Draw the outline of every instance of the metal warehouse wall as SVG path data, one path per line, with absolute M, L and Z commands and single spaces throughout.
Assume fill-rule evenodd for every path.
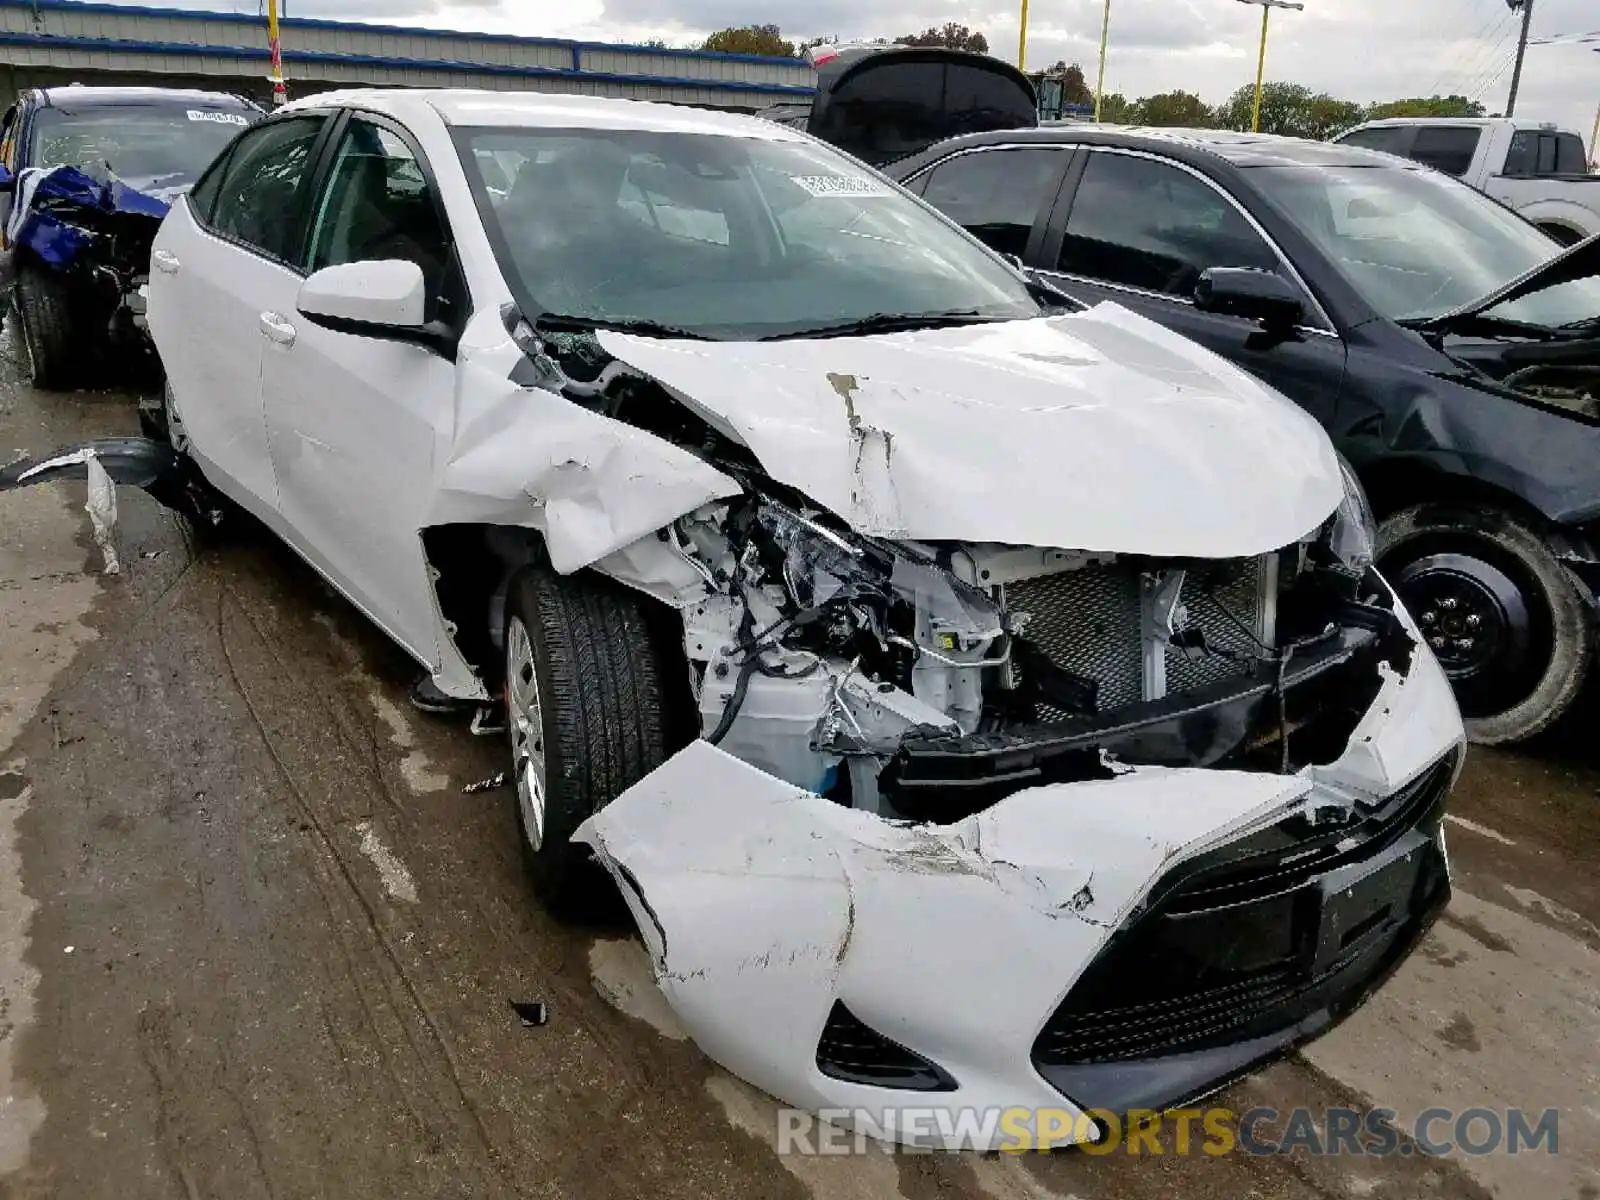
M 815 73 L 801 61 L 574 42 L 570 40 L 471 34 L 293 18 L 282 21 L 283 65 L 292 96 L 352 84 L 391 86 L 448 86 L 564 92 L 748 109 L 812 93 Z M 63 0 L 0 0 L 0 88 L 78 80 L 87 83 L 159 83 L 246 92 L 263 98 L 269 58 L 265 22 L 255 16 L 119 6 Z

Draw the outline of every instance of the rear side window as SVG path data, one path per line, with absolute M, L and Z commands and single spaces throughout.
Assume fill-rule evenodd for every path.
M 1011 78 L 981 66 L 935 61 L 877 63 L 847 76 L 833 90 L 812 133 L 870 163 L 884 164 L 920 151 L 937 142 L 960 134 L 1032 126 L 1037 119 L 1034 99 Z
M 1544 176 L 1560 174 L 1583 174 L 1587 172 L 1587 159 L 1581 139 L 1576 134 L 1533 130 L 1522 130 L 1514 135 L 1504 170 L 1506 176 Z
M 1342 144 L 1399 155 L 1405 155 L 1412 130 L 1408 127 L 1400 126 L 1385 126 L 1357 130 L 1337 140 Z
M 319 116 L 294 118 L 268 122 L 243 135 L 236 144 L 221 175 L 210 224 L 216 232 L 289 264 L 296 261 L 305 180 L 325 118 Z
M 1023 256 L 1040 207 L 1054 199 L 1051 186 L 1068 152 L 1048 149 L 999 149 L 961 154 L 934 168 L 922 192 L 923 198 L 1001 253 Z
M 1419 128 L 1409 156 L 1414 160 L 1453 176 L 1462 177 L 1469 171 L 1483 131 L 1476 127 L 1424 126 Z

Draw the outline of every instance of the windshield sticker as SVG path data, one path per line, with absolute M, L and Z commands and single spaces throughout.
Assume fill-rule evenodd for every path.
M 191 121 L 203 121 L 242 126 L 246 126 L 250 123 L 247 118 L 241 114 L 214 111 L 194 110 L 187 110 L 187 118 Z
M 893 192 L 886 184 L 863 176 L 816 175 L 790 177 L 793 182 L 814 197 L 836 196 L 840 197 L 890 196 Z

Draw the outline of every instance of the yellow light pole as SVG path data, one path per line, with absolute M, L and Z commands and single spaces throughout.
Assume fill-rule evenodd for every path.
M 288 100 L 286 83 L 282 74 L 280 31 L 278 16 L 278 8 L 279 0 L 267 0 L 268 16 L 269 47 L 271 58 L 271 74 L 269 78 L 273 86 L 273 103 L 275 107 L 284 104 Z
M 1270 12 L 1274 8 L 1281 8 L 1302 11 L 1305 4 L 1296 0 L 1239 0 L 1243 3 L 1257 5 L 1262 8 L 1261 30 L 1258 63 L 1258 70 L 1254 100 L 1252 120 L 1252 132 L 1259 132 L 1262 101 L 1264 85 L 1264 72 Z
M 1019 70 L 1025 70 L 1025 62 L 1029 5 L 1029 0 L 1021 0 L 1019 46 L 1017 64 Z
M 1095 96 L 1095 120 L 1098 124 L 1102 119 L 1105 72 L 1107 53 L 1111 0 L 1105 0 L 1099 56 L 1098 75 Z
M 1590 143 L 1590 160 L 1592 168 L 1600 162 L 1600 110 L 1597 110 L 1596 120 Z

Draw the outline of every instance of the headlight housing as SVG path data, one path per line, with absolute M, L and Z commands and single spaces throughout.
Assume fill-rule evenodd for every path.
M 1326 546 L 1333 559 L 1333 567 L 1358 578 L 1363 577 L 1373 564 L 1376 552 L 1377 534 L 1376 523 L 1362 484 L 1348 461 L 1340 454 L 1339 459 L 1344 486 L 1344 496 L 1328 527 Z

